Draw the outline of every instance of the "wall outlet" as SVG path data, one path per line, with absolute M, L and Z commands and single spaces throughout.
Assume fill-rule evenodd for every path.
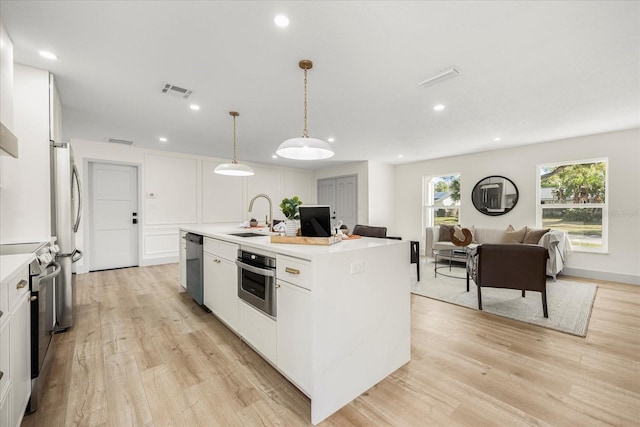
M 365 270 L 365 262 L 361 260 L 359 261 L 355 261 L 351 262 L 350 267 L 350 274 L 356 274 L 363 273 Z
M 156 197 L 156 193 L 152 192 L 148 192 L 147 195 L 148 198 L 154 198 Z

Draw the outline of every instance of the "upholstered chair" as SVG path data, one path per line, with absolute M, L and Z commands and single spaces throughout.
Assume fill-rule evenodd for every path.
M 543 246 L 516 244 L 483 244 L 474 249 L 467 264 L 467 292 L 469 288 L 469 278 L 471 277 L 476 284 L 478 297 L 478 309 L 482 310 L 481 288 L 486 287 L 516 289 L 522 291 L 522 297 L 526 296 L 524 291 L 536 291 L 541 293 L 544 317 L 548 317 L 546 294 L 546 263 L 548 256 L 548 252 Z
M 364 225 L 356 224 L 352 234 L 366 237 L 386 238 L 387 231 L 387 227 L 381 227 Z

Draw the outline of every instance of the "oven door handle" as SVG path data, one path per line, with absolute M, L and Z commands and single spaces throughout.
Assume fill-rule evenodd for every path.
M 237 266 L 243 269 L 254 273 L 260 275 L 264 276 L 275 277 L 275 271 L 274 271 L 270 269 L 264 269 L 253 266 L 245 263 L 238 260 L 235 261 L 235 262 Z
M 58 276 L 62 269 L 60 264 L 58 262 L 54 261 L 49 265 L 54 266 L 54 270 L 50 273 L 46 275 L 39 277 L 40 281 L 45 281 L 57 276 Z

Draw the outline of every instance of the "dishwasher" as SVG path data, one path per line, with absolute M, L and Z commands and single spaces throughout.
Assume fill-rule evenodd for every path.
M 186 233 L 185 237 L 186 243 L 186 265 L 187 287 L 187 291 L 197 303 L 201 305 L 204 303 L 203 282 L 203 236 L 191 233 Z

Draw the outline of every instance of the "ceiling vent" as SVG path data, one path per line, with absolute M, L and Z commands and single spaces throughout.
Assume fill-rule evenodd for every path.
M 106 138 L 106 142 L 110 143 L 114 143 L 126 145 L 132 145 L 133 143 L 133 141 L 120 139 L 112 138 Z
M 193 91 L 167 83 L 166 83 L 162 89 L 162 93 L 185 99 L 186 99 L 191 95 Z

